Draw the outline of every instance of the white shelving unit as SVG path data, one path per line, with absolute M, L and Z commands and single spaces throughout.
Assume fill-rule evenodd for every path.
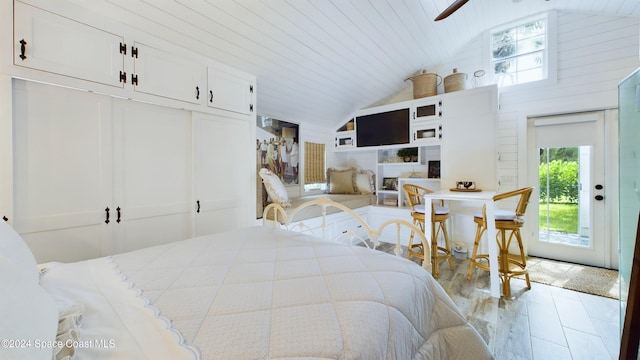
M 407 183 L 415 183 L 433 190 L 440 190 L 440 181 L 438 172 L 433 172 L 429 175 L 429 165 L 432 161 L 432 169 L 435 161 L 439 162 L 437 167 L 439 170 L 440 152 L 440 146 L 429 146 L 427 147 L 417 147 L 418 151 L 417 158 L 412 161 L 405 162 L 402 158 L 398 157 L 397 153 L 400 148 L 386 149 L 377 150 L 377 171 L 376 175 L 377 199 L 377 205 L 395 207 L 406 207 L 405 196 L 403 189 L 403 185 Z M 434 177 L 429 178 L 430 175 Z

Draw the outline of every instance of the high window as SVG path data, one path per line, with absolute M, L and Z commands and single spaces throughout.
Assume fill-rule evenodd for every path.
M 496 84 L 500 86 L 508 86 L 546 79 L 548 70 L 548 42 L 547 38 L 548 26 L 546 17 L 531 19 L 517 25 L 491 31 L 491 46 L 492 62 Z

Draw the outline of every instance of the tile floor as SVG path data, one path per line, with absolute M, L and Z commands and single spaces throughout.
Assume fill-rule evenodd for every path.
M 524 280 L 515 279 L 511 281 L 511 297 L 498 299 L 490 297 L 488 272 L 476 269 L 471 281 L 466 279 L 469 260 L 455 260 L 455 268 L 451 271 L 446 263 L 442 263 L 438 281 L 450 295 L 461 310 L 486 341 L 497 359 L 596 359 L 618 359 L 620 334 L 619 305 L 618 300 L 597 296 L 532 282 L 532 290 L 527 290 Z

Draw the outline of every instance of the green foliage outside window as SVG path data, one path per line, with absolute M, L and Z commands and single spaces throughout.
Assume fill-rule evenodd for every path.
M 577 161 L 569 161 L 560 159 L 556 159 L 546 163 L 541 163 L 539 169 L 540 200 L 546 202 L 548 197 L 548 202 L 559 203 L 577 203 L 578 199 L 579 184 L 578 179 L 578 173 L 579 167 Z M 546 186 L 548 180 L 549 185 Z

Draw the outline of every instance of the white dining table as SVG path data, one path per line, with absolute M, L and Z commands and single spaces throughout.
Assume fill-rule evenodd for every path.
M 486 233 L 488 240 L 489 259 L 490 273 L 490 292 L 492 296 L 498 298 L 501 296 L 500 283 L 498 272 L 498 248 L 496 240 L 495 211 L 495 203 L 493 199 L 497 192 L 493 191 L 463 191 L 441 190 L 424 195 L 425 205 L 425 219 L 431 219 L 432 215 L 432 200 L 459 201 L 474 201 L 486 205 L 487 227 Z M 425 221 L 425 234 L 430 244 L 431 241 L 432 225 L 431 221 Z

